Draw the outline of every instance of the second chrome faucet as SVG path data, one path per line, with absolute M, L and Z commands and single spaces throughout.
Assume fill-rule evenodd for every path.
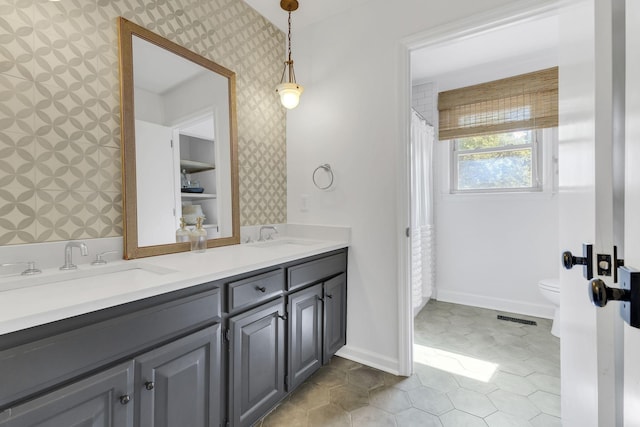
M 273 238 L 273 234 L 277 234 L 278 233 L 277 229 L 273 226 L 261 226 L 259 232 L 259 237 L 258 241 L 261 241 L 270 240 Z M 271 230 L 274 232 L 270 234 L 267 234 L 267 235 L 266 239 L 263 235 L 263 231 L 267 231 L 265 230 Z
M 60 267 L 60 270 L 73 270 L 77 269 L 77 265 L 73 264 L 72 259 L 72 249 L 75 247 L 79 248 L 82 256 L 87 256 L 88 252 L 87 245 L 83 242 L 79 242 L 71 241 L 66 244 L 65 249 L 65 261 L 64 265 Z

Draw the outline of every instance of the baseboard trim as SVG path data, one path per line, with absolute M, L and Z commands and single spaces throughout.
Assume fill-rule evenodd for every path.
M 372 353 L 366 350 L 356 348 L 346 345 L 337 352 L 336 355 L 368 366 L 377 369 L 390 373 L 394 375 L 399 375 L 398 365 L 399 361 L 394 359 Z
M 554 315 L 554 307 L 550 305 L 533 304 L 524 302 L 504 299 L 451 291 L 438 289 L 437 300 L 440 301 L 479 307 L 519 314 L 549 319 L 552 319 Z

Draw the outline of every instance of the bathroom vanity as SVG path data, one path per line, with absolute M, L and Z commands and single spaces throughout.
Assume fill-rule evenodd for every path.
M 201 255 L 186 253 L 148 259 L 151 263 L 171 268 L 182 265 L 185 270 L 158 278 L 158 285 L 143 288 L 132 282 L 132 292 L 125 296 L 111 295 L 98 302 L 81 304 L 69 303 L 57 311 L 50 305 L 38 319 L 35 308 L 18 322 L 27 327 L 12 331 L 6 329 L 10 319 L 0 318 L 0 361 L 0 426 L 29 426 L 46 421 L 45 425 L 142 426 L 248 426 L 263 416 L 281 400 L 330 359 L 346 343 L 347 265 L 347 245 L 315 245 L 301 250 L 239 246 L 210 250 Z M 208 276 L 206 266 L 198 265 L 198 273 L 183 273 L 191 266 L 207 261 L 211 260 Z M 230 268 L 220 269 L 214 260 L 219 259 L 220 265 L 228 258 Z

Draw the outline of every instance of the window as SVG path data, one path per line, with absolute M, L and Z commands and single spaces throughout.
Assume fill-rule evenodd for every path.
M 541 154 L 541 142 L 542 132 L 538 130 L 524 130 L 495 134 L 458 138 L 451 141 L 451 150 L 452 192 L 542 191 Z
M 438 96 L 439 136 L 440 141 L 451 141 L 451 192 L 543 191 L 541 141 L 543 130 L 558 127 L 558 68 L 554 67 L 476 85 L 440 92 Z

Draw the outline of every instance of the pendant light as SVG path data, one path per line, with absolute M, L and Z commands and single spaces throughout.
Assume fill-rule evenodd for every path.
M 282 9 L 288 12 L 288 58 L 285 62 L 280 84 L 276 86 L 276 92 L 280 95 L 280 99 L 283 106 L 288 109 L 293 109 L 298 105 L 300 96 L 304 90 L 302 86 L 296 83 L 293 61 L 291 57 L 291 12 L 297 10 L 299 5 L 297 0 L 281 0 L 280 5 Z M 285 75 L 288 74 L 288 81 L 285 82 Z

